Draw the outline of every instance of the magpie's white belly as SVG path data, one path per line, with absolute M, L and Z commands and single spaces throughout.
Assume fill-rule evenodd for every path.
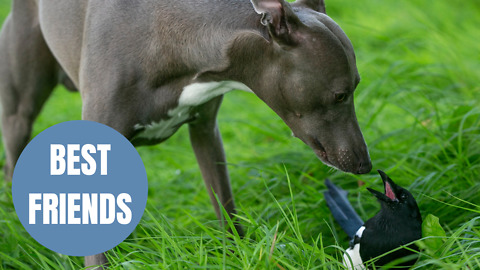
M 360 244 L 356 244 L 353 249 L 349 248 L 347 249 L 345 255 L 344 253 L 343 264 L 348 268 L 346 269 L 359 270 L 364 270 L 365 268 L 363 264 L 363 262 L 360 255 Z
M 240 90 L 249 92 L 253 92 L 248 87 L 241 83 L 234 81 L 223 81 L 219 82 L 194 83 L 184 87 L 179 99 L 177 107 L 168 111 L 168 118 L 146 124 L 136 124 L 133 128 L 139 132 L 134 137 L 149 140 L 160 140 L 165 139 L 173 135 L 179 127 L 193 117 L 191 114 L 193 108 L 205 103 L 214 98 L 233 90 Z
M 356 243 L 353 248 L 348 248 L 345 253 L 343 257 L 343 265 L 347 267 L 347 269 L 352 270 L 362 270 L 366 269 L 361 258 L 360 253 L 360 243 Z M 364 225 L 363 227 L 360 227 L 356 233 L 357 238 L 361 238 L 365 229 Z

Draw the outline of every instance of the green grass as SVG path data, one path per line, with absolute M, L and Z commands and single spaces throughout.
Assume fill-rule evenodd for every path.
M 431 214 L 438 218 L 447 235 L 429 239 L 438 239 L 436 248 L 422 250 L 416 269 L 480 269 L 480 85 L 480 53 L 478 49 L 479 28 L 474 18 L 480 18 L 480 5 L 475 1 L 380 1 L 327 0 L 327 11 L 342 27 L 354 44 L 362 80 L 355 95 L 357 116 L 369 147 L 374 169 L 383 169 L 398 183 L 408 188 L 416 197 L 423 216 Z M 347 237 L 332 220 L 321 193 L 325 188 L 323 181 L 328 177 L 350 192 L 351 201 L 364 219 L 373 216 L 379 208 L 375 200 L 366 190 L 366 186 L 381 189 L 381 180 L 373 170 L 369 175 L 355 176 L 332 170 L 321 164 L 308 147 L 292 137 L 287 127 L 271 110 L 252 94 L 232 92 L 226 95 L 219 118 L 240 219 L 247 231 L 245 239 L 225 235 L 217 222 L 188 141 L 187 130 L 183 128 L 167 142 L 157 146 L 138 148 L 146 167 L 149 180 L 149 197 L 145 214 L 135 232 L 125 241 L 108 254 L 115 269 L 340 269 L 342 250 L 348 246 Z M 3 184 L 0 189 L 0 269 L 76 269 L 82 266 L 82 259 L 53 253 L 41 246 L 27 234 L 19 222 L 14 210 L 9 185 Z M 57 88 L 34 127 L 34 135 L 57 123 L 80 118 L 80 96 Z M 0 0 L 0 22 L 7 15 L 9 7 L 8 0 Z M 363 181 L 366 185 L 359 186 L 357 181 Z

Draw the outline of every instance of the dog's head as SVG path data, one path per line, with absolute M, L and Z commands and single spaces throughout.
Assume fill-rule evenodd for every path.
M 264 53 L 270 55 L 271 63 L 265 64 L 261 76 L 262 83 L 251 89 L 278 114 L 292 130 L 295 136 L 311 147 L 319 158 L 326 164 L 347 172 L 358 174 L 368 173 L 372 167 L 366 144 L 357 121 L 354 107 L 353 94 L 360 80 L 352 44 L 340 27 L 326 15 L 323 0 L 300 0 L 291 4 L 281 0 L 251 0 L 256 13 L 262 14 L 261 21 L 268 31 Z

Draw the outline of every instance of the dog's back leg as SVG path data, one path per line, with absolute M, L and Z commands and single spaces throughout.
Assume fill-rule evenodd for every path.
M 2 109 L 2 131 L 6 154 L 5 173 L 5 179 L 11 179 L 16 161 L 29 140 L 34 121 L 57 82 L 58 65 L 44 41 L 38 21 L 37 2 L 29 0 L 14 0 L 12 6 L 12 10 L 4 24 L 0 36 L 0 94 Z

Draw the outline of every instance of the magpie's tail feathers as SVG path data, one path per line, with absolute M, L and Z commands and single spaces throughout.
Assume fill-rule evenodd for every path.
M 324 192 L 324 196 L 327 204 L 334 218 L 351 239 L 353 239 L 357 231 L 364 223 L 348 201 L 347 196 L 348 192 L 334 185 L 329 179 L 325 179 L 325 185 L 327 186 L 328 190 Z

